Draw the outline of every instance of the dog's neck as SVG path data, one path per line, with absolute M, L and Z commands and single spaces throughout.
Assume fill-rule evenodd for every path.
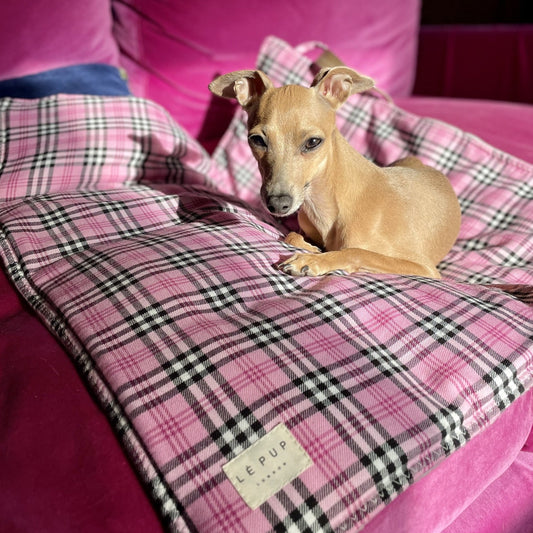
M 326 165 L 323 173 L 312 181 L 307 195 L 300 209 L 299 218 L 301 229 L 321 246 L 337 250 L 342 241 L 341 229 L 338 218 L 340 212 L 339 203 L 348 198 L 356 211 L 359 199 L 370 184 L 367 178 L 375 175 L 379 170 L 376 166 L 352 148 L 336 128 L 333 135 Z

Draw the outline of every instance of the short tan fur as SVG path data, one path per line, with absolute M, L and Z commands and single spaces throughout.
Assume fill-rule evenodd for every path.
M 335 270 L 350 272 L 377 272 L 441 278 L 436 266 L 451 249 L 458 235 L 461 217 L 459 203 L 449 181 L 442 173 L 424 164 L 412 155 L 385 167 L 379 167 L 354 150 L 340 133 L 336 125 L 336 111 L 350 95 L 370 89 L 374 84 L 373 80 L 345 66 L 321 69 L 310 88 L 294 85 L 275 88 L 264 72 L 253 70 L 232 72 L 214 80 L 208 88 L 216 95 L 236 99 L 248 113 L 249 144 L 258 163 L 262 179 L 261 195 L 267 208 L 275 216 L 287 216 L 297 212 L 299 225 L 307 239 L 292 231 L 284 241 L 312 253 L 296 253 L 279 265 L 280 270 L 293 275 L 319 276 Z

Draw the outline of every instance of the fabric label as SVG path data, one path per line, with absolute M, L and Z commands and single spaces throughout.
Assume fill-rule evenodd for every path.
M 247 449 L 223 466 L 223 470 L 240 495 L 251 509 L 255 509 L 293 480 L 305 470 L 313 464 L 311 458 L 297 441 L 284 424 L 279 424 Z

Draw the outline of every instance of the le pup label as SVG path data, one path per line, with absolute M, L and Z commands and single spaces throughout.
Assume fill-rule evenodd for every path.
M 311 458 L 297 441 L 284 424 L 279 424 L 247 449 L 223 466 L 223 470 L 239 494 L 251 509 L 255 509 L 293 480 L 313 464 Z

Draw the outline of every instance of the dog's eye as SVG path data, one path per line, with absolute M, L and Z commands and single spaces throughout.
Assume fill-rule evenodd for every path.
M 250 144 L 259 148 L 267 148 L 267 145 L 265 140 L 262 136 L 257 134 L 253 134 L 248 137 Z
M 314 137 L 307 140 L 304 146 L 304 151 L 311 151 L 315 149 L 322 143 L 322 139 L 317 137 Z

